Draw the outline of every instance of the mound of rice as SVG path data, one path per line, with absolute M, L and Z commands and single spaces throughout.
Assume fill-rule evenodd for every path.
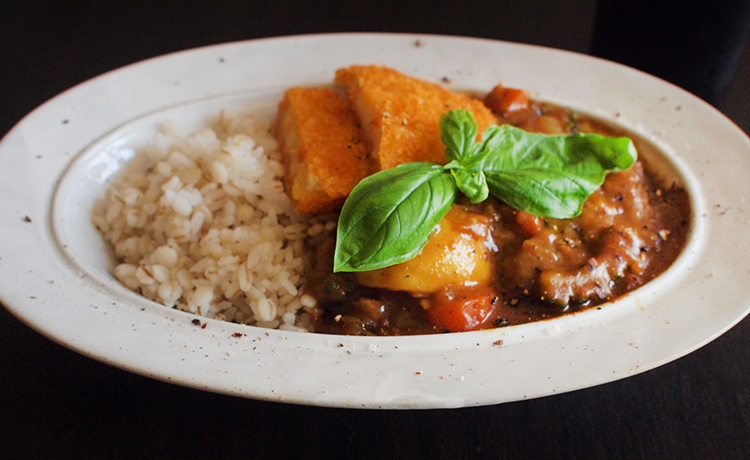
M 274 139 L 269 130 L 270 122 L 263 123 L 246 114 L 223 112 L 213 125 L 186 137 L 165 125 L 151 144 L 139 152 L 110 186 L 108 192 L 95 208 L 92 220 L 103 236 L 112 246 L 117 263 L 113 275 L 128 288 L 164 305 L 211 318 L 286 330 L 306 330 L 310 323 L 301 307 L 315 301 L 303 292 L 303 275 L 310 266 L 311 249 L 328 236 L 336 225 L 333 219 L 305 217 L 295 212 L 283 189 L 282 180 L 283 171 Z

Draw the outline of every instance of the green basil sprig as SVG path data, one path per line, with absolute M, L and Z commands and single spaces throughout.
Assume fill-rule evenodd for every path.
M 594 134 L 550 135 L 532 133 L 507 125 L 492 125 L 486 129 L 480 142 L 476 142 L 478 128 L 470 111 L 452 110 L 442 116 L 439 123 L 441 139 L 445 145 L 446 165 L 418 162 L 404 164 L 392 169 L 381 171 L 364 179 L 355 187 L 346 201 L 339 216 L 333 272 L 354 272 L 374 270 L 403 262 L 416 256 L 426 244 L 434 228 L 447 212 L 459 191 L 475 203 L 483 201 L 491 194 L 515 208 L 541 217 L 570 218 L 579 215 L 586 200 L 603 182 L 607 173 L 625 170 L 637 161 L 637 152 L 631 140 L 625 137 L 617 138 Z

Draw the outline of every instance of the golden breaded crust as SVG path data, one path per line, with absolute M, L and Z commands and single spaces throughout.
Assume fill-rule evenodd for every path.
M 315 213 L 332 211 L 338 209 L 354 187 L 360 180 L 374 172 L 374 165 L 364 141 L 357 117 L 348 99 L 328 87 L 306 88 L 298 87 L 287 90 L 279 107 L 276 123 L 276 136 L 281 149 L 285 167 L 285 186 L 297 209 L 305 213 Z
M 371 155 L 379 164 L 381 169 L 388 169 L 407 162 L 424 161 L 445 164 L 444 147 L 439 134 L 439 119 L 442 114 L 452 109 L 464 109 L 472 112 L 479 128 L 480 137 L 487 126 L 496 123 L 495 117 L 483 103 L 464 94 L 451 91 L 439 85 L 405 75 L 393 69 L 371 65 L 367 66 L 354 66 L 337 70 L 334 82 L 346 88 L 360 118 L 363 131 L 372 150 Z

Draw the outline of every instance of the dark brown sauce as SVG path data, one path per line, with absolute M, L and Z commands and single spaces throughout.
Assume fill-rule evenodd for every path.
M 648 157 L 642 155 L 638 163 L 626 172 L 610 174 L 601 189 L 589 198 L 581 216 L 570 220 L 540 219 L 520 213 L 493 197 L 480 204 L 456 203 L 469 211 L 492 219 L 492 236 L 499 250 L 492 255 L 493 279 L 490 288 L 492 311 L 486 321 L 476 328 L 500 327 L 544 320 L 602 305 L 645 284 L 669 268 L 684 248 L 690 233 L 691 210 L 688 192 L 676 183 L 665 181 L 649 163 Z M 314 332 L 354 335 L 404 335 L 449 332 L 430 321 L 425 309 L 439 301 L 436 296 L 416 297 L 404 292 L 396 292 L 359 286 L 351 274 L 332 274 L 332 256 L 334 243 L 332 239 L 319 250 L 317 265 L 308 278 L 306 289 L 319 303 L 308 310 Z M 609 135 L 627 135 L 633 139 L 640 153 L 652 147 L 631 134 L 563 108 L 546 104 L 533 104 L 529 109 L 498 118 L 501 123 L 509 123 L 531 131 L 553 133 L 594 132 Z

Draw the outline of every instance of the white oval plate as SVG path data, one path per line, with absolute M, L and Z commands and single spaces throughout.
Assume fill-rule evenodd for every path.
M 82 354 L 149 377 L 201 389 L 259 399 L 328 406 L 378 408 L 435 408 L 490 404 L 549 395 L 613 381 L 667 363 L 711 341 L 742 319 L 750 308 L 748 243 L 744 197 L 750 196 L 750 140 L 719 112 L 695 97 L 661 80 L 619 65 L 568 52 L 487 40 L 434 36 L 363 34 L 333 34 L 269 39 L 212 46 L 144 61 L 95 78 L 59 95 L 29 114 L 0 143 L 0 219 L 0 300 L 15 315 L 42 334 Z M 139 145 L 148 141 L 160 121 L 173 117 L 193 127 L 226 105 L 242 105 L 270 115 L 286 86 L 330 83 L 337 67 L 370 63 L 385 64 L 410 74 L 458 88 L 486 91 L 499 82 L 532 91 L 537 98 L 571 106 L 634 130 L 664 150 L 668 164 L 690 188 L 695 209 L 693 238 L 684 254 L 666 274 L 620 300 L 597 309 L 544 322 L 487 331 L 433 336 L 368 338 L 282 332 L 209 320 L 205 329 L 192 324 L 193 316 L 152 303 L 120 287 L 107 272 L 110 263 L 103 245 L 89 219 L 92 203 L 103 193 L 106 177 Z

